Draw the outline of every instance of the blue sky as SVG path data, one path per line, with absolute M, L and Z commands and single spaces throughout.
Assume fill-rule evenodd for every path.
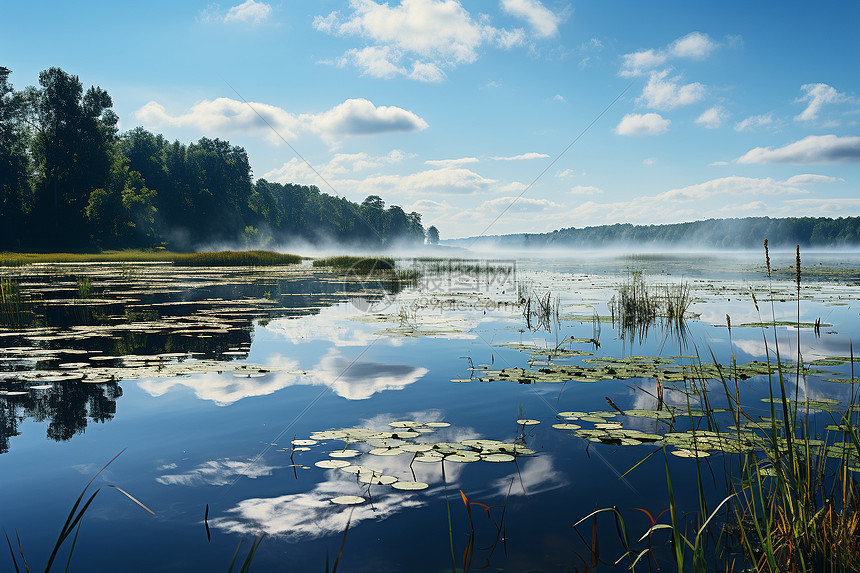
M 0 10 L 0 63 L 13 71 L 10 79 L 18 89 L 37 84 L 39 71 L 55 65 L 109 91 L 123 131 L 138 126 L 187 143 L 203 136 L 226 139 L 247 149 L 256 178 L 306 184 L 359 201 L 371 194 L 423 214 L 424 226 L 437 225 L 443 238 L 547 230 L 622 222 L 653 224 L 741 216 L 860 216 L 860 2 L 586 2 L 545 0 L 261 1 L 120 3 L 95 1 L 51 2 L 3 0 Z M 619 98 L 567 152 L 558 157 L 615 99 Z M 313 166 L 312 170 L 279 137 L 283 137 Z M 264 116 L 278 135 L 259 119 Z

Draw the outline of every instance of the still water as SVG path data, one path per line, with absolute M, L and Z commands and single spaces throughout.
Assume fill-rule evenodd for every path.
M 739 393 L 749 414 L 766 417 L 769 376 L 761 373 L 777 344 L 784 362 L 801 359 L 808 373 L 787 365 L 791 389 L 802 400 L 851 400 L 851 361 L 816 367 L 814 360 L 851 356 L 851 338 L 860 331 L 860 257 L 855 253 L 805 253 L 799 311 L 792 254 L 773 255 L 774 273 L 769 281 L 759 256 L 662 255 L 485 261 L 400 261 L 410 277 L 356 277 L 304 265 L 269 269 L 177 268 L 167 265 L 43 265 L 1 270 L 19 289 L 23 309 L 0 332 L 0 518 L 17 552 L 16 532 L 30 569 L 42 569 L 75 499 L 95 473 L 122 451 L 89 487 L 101 489 L 83 519 L 71 562 L 72 571 L 226 571 L 238 546 L 239 564 L 262 533 L 252 571 L 322 571 L 339 557 L 338 570 L 375 572 L 476 570 L 561 571 L 591 564 L 592 520 L 572 526 L 595 509 L 618 506 L 636 540 L 652 523 L 641 508 L 656 516 L 668 507 L 666 468 L 670 471 L 677 503 L 691 513 L 697 510 L 696 461 L 667 454 L 684 446 L 664 442 L 666 432 L 684 432 L 699 421 L 679 415 L 672 422 L 653 411 L 682 413 L 700 409 L 702 392 L 693 392 L 683 373 L 702 363 L 741 364 Z M 661 318 L 626 329 L 613 316 L 620 286 L 636 279 L 656 293 L 687 284 L 692 300 L 682 321 Z M 701 463 L 705 492 L 713 507 L 728 494 L 723 468 L 730 454 L 715 448 Z M 610 570 L 623 552 L 610 517 L 598 522 L 601 570 Z M 704 383 L 713 409 L 728 405 L 724 385 L 716 378 Z M 670 563 L 669 534 L 652 536 L 656 563 Z M 599 424 L 622 424 L 623 433 L 595 438 Z M 117 485 L 155 512 L 151 515 L 107 484 Z M 813 408 L 822 426 L 839 415 Z M 3 570 L 13 570 L 9 553 L 0 556 Z M 330 501 L 348 496 L 361 503 L 344 505 Z M 71 537 L 57 559 L 65 566 Z M 774 320 L 795 325 L 745 326 Z

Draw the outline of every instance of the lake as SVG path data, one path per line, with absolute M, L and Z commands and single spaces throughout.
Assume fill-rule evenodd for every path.
M 563 571 L 599 563 L 600 570 L 630 570 L 631 559 L 650 546 L 635 568 L 672 567 L 671 533 L 656 529 L 647 542 L 637 542 L 653 522 L 669 523 L 668 472 L 678 513 L 693 529 L 702 496 L 711 512 L 733 491 L 733 466 L 744 452 L 760 456 L 761 427 L 771 416 L 770 390 L 778 385 L 775 351 L 779 349 L 787 390 L 814 432 L 830 445 L 843 439 L 827 429 L 853 401 L 852 337 L 860 331 L 860 252 L 804 252 L 799 304 L 793 252 L 772 253 L 772 277 L 768 277 L 763 253 L 654 253 L 636 255 L 574 252 L 553 257 L 474 260 L 402 259 L 397 273 L 358 274 L 303 264 L 280 267 L 191 268 L 160 264 L 42 264 L 0 269 L 18 303 L 5 305 L 0 340 L 0 518 L 22 566 L 15 534 L 31 569 L 42 569 L 72 506 L 89 480 L 113 458 L 87 490 L 102 487 L 82 520 L 69 570 L 174 571 L 227 570 L 239 544 L 236 571 L 262 532 L 251 570 L 322 571 L 335 565 L 342 571 Z M 622 289 L 642 289 L 654 304 L 653 316 L 639 317 L 622 304 Z M 610 512 L 574 525 L 597 509 L 613 507 L 622 514 L 633 552 L 614 565 L 626 551 Z M 60 552 L 53 569 L 65 568 L 72 537 Z M 149 513 L 108 484 L 118 486 L 154 512 Z M 12 556 L 0 556 L 5 570 L 12 570 Z M 739 396 L 745 419 L 735 419 Z

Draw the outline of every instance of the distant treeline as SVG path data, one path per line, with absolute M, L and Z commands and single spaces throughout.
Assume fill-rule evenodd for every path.
M 715 247 L 745 249 L 759 248 L 767 237 L 771 246 L 833 247 L 838 246 L 860 245 L 860 217 L 831 218 L 819 217 L 796 217 L 786 218 L 748 217 L 748 218 L 714 219 L 686 223 L 659 225 L 643 225 L 619 224 L 580 228 L 567 228 L 543 234 L 520 234 L 486 237 L 478 242 L 485 244 L 490 243 L 503 247 L 545 248 L 550 247 L 608 247 L 620 245 L 644 245 L 686 247 Z
M 153 134 L 139 127 L 119 135 L 110 95 L 98 86 L 84 90 L 79 78 L 55 67 L 39 73 L 39 86 L 15 92 L 8 80 L 8 70 L 0 69 L 0 251 L 115 249 L 163 246 L 180 251 L 227 242 L 256 247 L 295 239 L 376 245 L 398 241 L 423 242 L 426 237 L 419 212 L 405 213 L 399 206 L 386 207 L 380 196 L 369 196 L 360 205 L 322 192 L 315 186 L 275 183 L 260 179 L 254 182 L 245 150 L 226 141 L 205 138 L 187 145 Z

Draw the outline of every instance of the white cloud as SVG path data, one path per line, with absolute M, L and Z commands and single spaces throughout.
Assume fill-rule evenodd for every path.
M 456 0 L 403 0 L 398 4 L 378 3 L 373 0 L 351 0 L 349 14 L 335 12 L 314 18 L 313 27 L 319 31 L 339 36 L 360 38 L 366 42 L 365 46 L 347 50 L 341 60 L 341 66 L 351 62 L 365 74 L 381 78 L 403 77 L 424 82 L 439 82 L 445 79 L 445 70 L 476 61 L 483 46 L 492 45 L 506 50 L 525 44 L 527 40 L 526 33 L 521 28 L 508 29 L 493 27 L 485 14 L 475 18 Z M 504 9 L 510 13 L 527 21 L 539 39 L 554 36 L 563 17 L 550 11 L 537 0 L 505 0 Z
M 492 157 L 490 158 L 494 160 L 509 161 L 528 160 L 535 159 L 548 158 L 550 155 L 534 152 L 530 152 L 514 156 L 506 157 L 499 156 Z
M 478 211 L 483 211 L 491 213 L 496 213 L 501 212 L 507 208 L 507 213 L 530 213 L 562 208 L 562 205 L 546 199 L 536 199 L 524 197 L 500 197 L 494 199 L 485 201 L 478 207 Z
M 489 486 L 496 490 L 496 494 L 503 497 L 507 497 L 509 491 L 511 496 L 522 495 L 533 495 L 564 487 L 569 483 L 564 474 L 554 468 L 552 456 L 542 456 L 530 459 L 523 464 L 522 470 L 496 480 Z
M 656 163 L 656 159 L 654 158 L 647 158 L 642 161 L 642 165 L 650 166 L 654 165 Z
M 840 197 L 836 198 L 809 198 L 789 200 L 785 201 L 785 208 L 786 214 L 801 214 L 804 216 L 825 216 L 829 217 L 846 216 L 856 216 L 860 215 L 860 199 L 856 198 L 849 198 Z
M 246 398 L 269 395 L 286 387 L 300 383 L 298 375 L 279 372 L 269 374 L 260 378 L 245 377 L 241 378 L 235 377 L 231 374 L 209 373 L 182 378 L 169 378 L 149 379 L 138 382 L 138 386 L 153 397 L 159 397 L 171 391 L 177 391 L 183 388 L 191 389 L 197 398 L 214 402 L 217 406 L 226 406 Z M 296 368 L 299 363 L 293 362 L 288 367 Z
M 625 115 L 616 127 L 615 132 L 620 135 L 655 135 L 663 133 L 668 130 L 671 121 L 655 113 L 647 113 L 645 114 L 629 114 Z
M 580 186 L 575 186 L 570 189 L 569 193 L 576 195 L 595 195 L 602 194 L 605 192 L 603 190 L 597 187 L 593 186 L 588 186 L 578 185 Z
M 668 52 L 675 57 L 699 60 L 707 58 L 710 54 L 718 45 L 706 34 L 698 32 L 693 32 L 675 41 L 669 46 Z
M 719 106 L 713 106 L 702 113 L 695 121 L 698 124 L 709 129 L 715 129 L 720 127 L 727 118 L 728 114 L 726 110 Z
M 819 214 L 847 215 L 860 211 L 860 199 L 825 200 L 812 198 L 807 185 L 833 182 L 833 178 L 812 174 L 802 174 L 783 180 L 734 176 L 714 179 L 648 196 L 642 196 L 626 201 L 606 202 L 586 201 L 576 207 L 564 210 L 563 226 L 588 226 L 617 223 L 650 224 L 668 224 L 702 219 L 705 209 L 718 214 L 723 207 L 730 205 L 734 208 L 727 212 L 733 217 L 753 216 L 762 214 L 762 205 L 767 204 L 767 214 L 771 216 L 791 216 Z
M 406 175 L 382 175 L 368 178 L 359 182 L 355 182 L 355 187 L 365 193 L 372 193 L 387 190 L 408 193 L 472 193 L 485 190 L 498 181 L 486 178 L 466 168 L 459 168 L 449 167 L 440 169 L 422 171 Z
M 819 136 L 808 136 L 800 140 L 779 148 L 763 147 L 758 147 L 749 151 L 736 161 L 742 164 L 793 163 L 797 164 L 808 163 L 837 163 L 860 162 L 860 136 L 838 136 L 831 134 Z
M 834 177 L 815 174 L 800 174 L 791 177 L 784 182 L 786 185 L 799 186 L 822 183 L 830 183 L 844 181 L 844 179 Z
M 622 55 L 622 67 L 618 74 L 624 77 L 631 77 L 640 76 L 665 64 L 673 58 L 700 60 L 707 58 L 710 54 L 719 44 L 711 39 L 708 35 L 698 32 L 693 32 L 676 40 L 664 48 L 658 49 L 647 49 Z
M 385 155 L 379 156 L 372 156 L 364 152 L 350 154 L 336 153 L 328 163 L 314 166 L 314 170 L 299 158 L 292 158 L 280 167 L 264 173 L 263 178 L 272 181 L 282 183 L 315 182 L 321 176 L 331 182 L 344 175 L 397 164 L 414 155 L 395 149 Z
M 260 24 L 271 17 L 272 9 L 270 5 L 263 2 L 258 2 L 254 0 L 247 0 L 243 3 L 232 7 L 226 13 L 222 15 L 219 4 L 210 4 L 198 14 L 198 21 L 209 22 L 242 23 L 254 25 Z
M 839 93 L 835 88 L 823 83 L 818 83 L 814 84 L 804 84 L 800 89 L 806 93 L 795 101 L 799 103 L 808 102 L 807 107 L 799 114 L 794 119 L 798 121 L 809 121 L 818 120 L 822 107 L 828 104 L 834 104 L 850 102 L 853 99 L 845 94 Z
M 422 213 L 437 213 L 435 214 L 450 212 L 454 207 L 446 201 L 436 201 L 428 199 L 421 199 L 407 206 L 404 210 L 409 211 L 416 211 Z
M 737 131 L 744 131 L 773 124 L 772 112 L 768 112 L 770 113 L 751 116 L 737 123 L 734 128 Z
M 273 471 L 280 468 L 276 466 L 269 466 L 257 461 L 242 461 L 226 459 L 219 459 L 205 462 L 193 469 L 183 473 L 163 475 L 155 479 L 157 482 L 166 485 L 180 485 L 184 486 L 207 485 L 221 486 L 231 484 L 237 477 L 257 478 L 271 475 Z M 163 467 L 163 469 L 174 469 L 179 466 L 174 463 Z
M 558 26 L 561 22 L 562 18 L 548 9 L 539 0 L 500 0 L 504 10 L 514 16 L 526 20 L 539 37 L 551 37 L 557 35 L 558 31 Z
M 423 163 L 439 167 L 458 167 L 466 164 L 477 163 L 478 159 L 474 157 L 466 157 L 462 158 L 455 159 L 435 160 L 428 160 Z
M 701 100 L 705 94 L 705 86 L 697 82 L 683 85 L 678 84 L 678 77 L 667 79 L 669 71 L 665 70 L 660 72 L 652 72 L 642 94 L 637 101 L 649 107 L 661 110 L 669 110 L 695 103 Z
M 749 197 L 759 195 L 775 195 L 807 193 L 801 186 L 812 181 L 818 182 L 817 178 L 823 176 L 809 175 L 800 175 L 785 181 L 778 181 L 771 178 L 757 178 L 734 176 L 719 178 L 705 182 L 663 192 L 656 196 L 655 200 L 688 201 L 696 201 L 715 196 L 722 197 L 729 195 L 741 195 Z
M 442 69 L 476 61 L 481 45 L 491 42 L 506 48 L 522 42 L 522 32 L 496 29 L 483 22 L 476 22 L 460 3 L 454 0 L 403 0 L 399 5 L 379 4 L 371 0 L 354 0 L 349 4 L 352 12 L 344 18 L 337 12 L 315 18 L 313 26 L 318 30 L 330 34 L 361 37 L 369 43 L 365 48 L 347 50 L 343 60 L 351 62 L 367 74 L 383 78 L 399 75 L 423 81 L 440 81 L 445 78 Z
M 207 134 L 227 134 L 243 132 L 265 137 L 271 142 L 276 144 L 280 143 L 280 138 L 266 124 L 260 117 L 261 115 L 283 138 L 292 139 L 296 137 L 296 133 L 302 126 L 297 116 L 275 106 L 257 102 L 246 103 L 228 98 L 218 98 L 212 101 L 204 100 L 195 104 L 185 113 L 171 116 L 162 105 L 154 101 L 150 101 L 133 113 L 133 117 L 148 127 L 194 127 Z
M 372 135 L 389 132 L 408 131 L 419 131 L 428 128 L 427 122 L 414 113 L 395 106 L 376 106 L 368 100 L 361 98 L 350 99 L 321 114 L 310 114 L 301 116 L 308 126 L 310 130 L 327 136 L 334 137 L 352 135 Z
M 552 99 L 555 101 L 562 102 L 562 103 L 566 102 L 566 100 L 563 96 L 559 94 L 555 94 Z
M 667 61 L 667 54 L 651 49 L 641 51 L 623 55 L 622 58 L 622 69 L 618 74 L 627 77 L 631 77 L 643 75 L 648 71 L 662 65 Z
M 394 106 L 377 106 L 365 99 L 349 99 L 329 110 L 321 113 L 295 115 L 275 106 L 257 102 L 244 102 L 227 98 L 218 98 L 214 101 L 204 100 L 195 104 L 185 113 L 171 116 L 162 105 L 154 101 L 149 102 L 133 113 L 134 118 L 149 127 L 194 127 L 211 136 L 234 133 L 251 133 L 264 136 L 274 144 L 280 143 L 279 135 L 292 140 L 301 129 L 319 134 L 328 141 L 335 141 L 347 136 L 375 135 L 389 132 L 408 131 L 419 131 L 428 128 L 427 122 L 413 112 Z
M 575 174 L 574 170 L 570 169 L 563 169 L 565 170 L 560 170 L 556 172 L 555 177 L 560 178 L 569 178 L 575 176 Z
M 254 0 L 246 0 L 244 3 L 230 8 L 224 18 L 224 22 L 241 22 L 254 24 L 258 24 L 269 18 L 272 12 L 271 6 L 263 2 L 257 2 Z

